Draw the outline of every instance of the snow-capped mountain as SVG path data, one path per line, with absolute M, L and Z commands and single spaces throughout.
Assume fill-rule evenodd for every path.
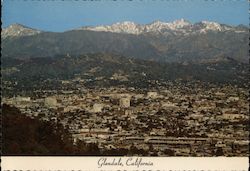
M 138 35 L 148 33 L 160 33 L 163 35 L 167 35 L 171 34 L 176 35 L 204 34 L 210 31 L 220 32 L 229 31 L 233 31 L 237 33 L 246 32 L 247 29 L 243 29 L 240 27 L 235 27 L 227 25 L 209 21 L 203 21 L 193 24 L 185 19 L 179 19 L 181 20 L 176 20 L 172 22 L 163 22 L 158 20 L 153 22 L 149 24 L 138 24 L 134 22 L 128 21 L 120 22 L 110 25 L 102 25 L 94 27 L 90 26 L 86 26 L 79 28 L 73 30 L 87 30 L 91 31 L 104 32 L 121 33 Z M 38 34 L 42 32 L 42 31 L 24 26 L 20 24 L 13 24 L 8 27 L 2 29 L 1 35 L 4 40 L 7 37 L 14 37 L 29 36 Z
M 41 33 L 41 31 L 27 27 L 20 24 L 13 24 L 8 27 L 3 29 L 2 30 L 1 34 L 2 38 L 10 37 L 14 37 L 27 36 L 33 35 Z
M 203 61 L 219 59 L 227 57 L 244 62 L 248 61 L 248 27 L 243 25 L 235 26 L 231 26 L 209 21 L 203 21 L 193 24 L 183 19 L 170 22 L 157 21 L 143 25 L 128 21 L 114 24 L 109 26 L 83 27 L 79 29 L 71 30 L 59 33 L 53 32 L 44 32 L 40 35 L 41 31 L 29 28 L 18 24 L 10 26 L 2 31 L 2 38 L 8 37 L 2 44 L 2 54 L 6 57 L 19 57 L 54 56 L 58 54 L 73 54 L 78 55 L 90 53 L 112 53 L 141 59 L 165 61 L 169 62 L 198 61 Z
M 154 32 L 165 33 L 169 31 L 170 31 L 175 34 L 180 33 L 186 34 L 199 33 L 205 33 L 209 31 L 225 31 L 232 30 L 235 28 L 230 26 L 220 24 L 215 22 L 207 21 L 202 21 L 198 23 L 193 24 L 187 20 L 181 19 L 180 20 L 176 20 L 172 22 L 168 22 L 156 21 L 152 23 L 144 25 L 134 23 L 134 22 L 127 21 L 123 22 L 119 22 L 111 25 L 104 25 L 93 27 L 83 27 L 76 29 L 79 30 L 88 30 L 95 31 L 110 32 L 117 33 L 138 34 L 136 35 L 141 34 L 149 32 Z
M 78 30 L 83 30 L 100 31 L 109 32 L 122 33 L 135 34 L 139 34 L 143 32 L 143 28 L 141 27 L 142 26 L 133 22 L 127 21 L 120 23 L 119 22 L 109 26 L 108 25 L 106 26 L 89 27 L 83 27 Z

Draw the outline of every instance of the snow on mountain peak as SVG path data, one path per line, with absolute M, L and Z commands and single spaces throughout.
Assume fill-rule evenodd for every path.
M 10 37 L 27 36 L 33 35 L 41 33 L 41 31 L 27 27 L 20 24 L 14 23 L 16 24 L 13 24 L 6 28 L 2 29 L 2 30 L 1 34 L 2 38 Z
M 133 22 L 129 21 L 126 21 L 122 22 L 118 22 L 111 25 L 104 25 L 93 27 L 84 27 L 77 29 L 80 30 L 86 30 L 97 31 L 110 32 L 121 33 L 136 34 L 140 34 L 141 32 L 140 28 L 141 29 L 140 25 L 137 24 Z
M 182 29 L 187 26 L 192 25 L 191 23 L 186 20 L 182 19 L 178 20 L 176 20 L 172 22 L 164 22 L 157 20 L 149 24 L 144 25 L 133 23 L 135 22 L 128 21 L 120 22 L 110 25 L 103 26 L 89 27 L 83 27 L 79 29 L 96 31 L 112 32 L 121 33 L 136 34 L 140 34 L 148 32 L 160 32 L 163 30 L 173 30 L 175 31 L 179 29 Z
M 153 23 L 146 25 L 144 25 L 144 29 L 146 32 L 150 32 L 161 31 L 163 29 L 169 29 L 170 27 L 169 28 L 169 23 L 167 23 L 157 20 L 158 21 L 154 21 Z
M 222 31 L 222 28 L 220 24 L 215 22 L 207 21 L 202 21 L 201 23 L 206 27 L 203 29 L 208 30 Z
M 107 28 L 110 28 L 108 29 L 114 32 L 123 33 L 123 32 L 125 33 L 138 34 L 140 33 L 140 29 L 139 25 L 133 22 L 129 21 L 126 21 L 122 22 L 121 23 L 119 22 L 114 24 Z
M 135 34 L 137 35 L 151 32 L 155 33 L 159 33 L 167 35 L 170 34 L 179 34 L 186 35 L 200 33 L 206 33 L 209 31 L 229 31 L 242 32 L 246 32 L 245 29 L 242 29 L 214 22 L 208 21 L 202 21 L 198 23 L 193 24 L 188 21 L 184 19 L 180 19 L 172 22 L 165 22 L 157 20 L 149 24 L 138 24 L 132 21 L 128 21 L 118 22 L 111 25 L 102 25 L 93 27 L 91 26 L 85 26 L 74 30 L 88 30 L 92 31 L 111 32 L 116 33 Z M 11 37 L 24 36 L 28 36 L 37 34 L 41 33 L 41 31 L 24 26 L 20 24 L 14 24 L 2 30 L 1 34 L 2 38 Z

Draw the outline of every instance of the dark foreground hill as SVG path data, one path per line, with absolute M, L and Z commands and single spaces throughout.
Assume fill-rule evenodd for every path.
M 91 143 L 86 143 L 80 140 L 75 143 L 73 143 L 72 135 L 69 133 L 68 129 L 64 127 L 60 124 L 52 121 L 45 121 L 38 117 L 32 118 L 29 117 L 20 112 L 20 110 L 14 107 L 4 104 L 2 106 L 2 135 L 3 142 L 1 152 L 2 155 L 13 156 L 11 155 L 17 156 L 24 155 L 33 156 L 40 156 L 38 155 L 46 156 L 63 155 L 67 155 L 94 156 L 110 156 L 119 155 L 117 156 L 132 155 L 139 154 L 148 155 L 148 152 L 138 149 L 132 145 L 130 149 L 102 150 L 100 150 L 97 144 Z

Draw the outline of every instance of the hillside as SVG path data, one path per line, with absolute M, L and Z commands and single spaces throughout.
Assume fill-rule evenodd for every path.
M 14 90 L 21 91 L 30 91 L 40 89 L 55 89 L 59 90 L 64 88 L 60 80 L 69 80 L 75 82 L 79 82 L 75 85 L 81 85 L 92 88 L 97 87 L 122 86 L 126 86 L 138 88 L 157 87 L 163 85 L 168 81 L 174 81 L 178 80 L 187 81 L 200 81 L 204 83 L 223 84 L 234 84 L 240 86 L 246 86 L 248 81 L 247 77 L 248 73 L 248 64 L 240 63 L 230 58 L 225 58 L 224 61 L 213 63 L 199 64 L 177 63 L 160 63 L 158 62 L 126 58 L 122 56 L 109 54 L 101 54 L 91 54 L 74 57 L 75 56 L 63 56 L 38 58 L 22 59 L 4 58 L 2 61 L 2 71 L 3 87 L 4 93 L 9 91 L 5 87 L 5 86 L 9 87 L 8 82 L 12 82 Z M 84 80 L 83 81 L 79 83 L 80 80 Z

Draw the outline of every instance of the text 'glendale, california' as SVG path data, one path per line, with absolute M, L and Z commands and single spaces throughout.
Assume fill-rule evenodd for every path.
M 126 158 L 128 159 L 123 158 L 119 157 L 121 158 L 108 158 L 104 157 L 106 158 L 100 158 L 98 161 L 98 168 L 101 168 L 105 166 L 122 166 L 120 167 L 127 166 L 137 167 L 139 168 L 141 166 L 153 166 L 153 162 L 149 161 L 144 161 L 144 159 L 140 157 L 132 158 L 134 157 Z

